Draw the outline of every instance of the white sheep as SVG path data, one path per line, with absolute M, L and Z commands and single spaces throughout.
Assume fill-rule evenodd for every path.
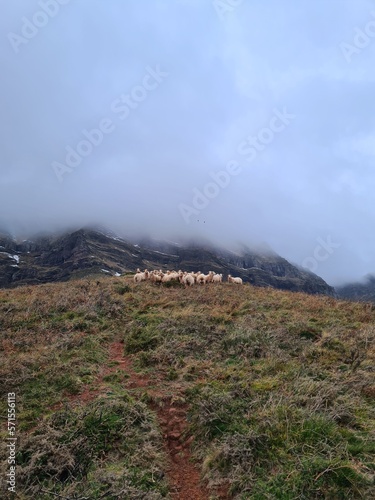
M 239 284 L 243 284 L 243 282 L 242 278 L 238 277 L 232 277 L 229 273 L 228 278 L 228 282 L 231 283 Z
M 135 283 L 147 280 L 149 277 L 149 272 L 146 268 L 144 272 L 140 272 L 138 268 L 137 271 L 133 278 Z
M 213 271 L 209 271 L 208 275 L 206 275 L 206 278 L 205 283 L 211 283 L 213 280 L 214 273 Z
M 197 276 L 196 280 L 197 284 L 205 284 L 206 282 L 206 280 L 207 276 L 202 273 L 201 273 Z
M 162 276 L 156 271 L 152 271 L 149 276 L 150 281 L 154 283 L 160 283 L 162 280 Z
M 162 275 L 162 282 L 165 283 L 169 282 L 173 280 L 179 280 L 179 273 L 178 273 L 175 271 L 167 271 L 167 273 Z
M 185 286 L 185 287 L 189 286 L 193 286 L 195 284 L 195 280 L 192 274 L 188 273 L 185 274 L 180 277 L 180 282 L 182 282 Z
M 189 272 L 178 270 L 180 271 L 169 270 L 164 273 L 160 270 L 154 270 L 149 272 L 146 268 L 142 273 L 138 267 L 136 274 L 134 276 L 134 282 L 137 283 L 148 279 L 154 283 L 167 283 L 175 279 L 186 286 L 193 286 L 196 282 L 197 284 L 218 283 L 222 283 L 222 274 L 217 273 L 215 274 L 212 270 L 206 275 L 200 272 Z M 233 277 L 229 274 L 227 279 L 228 283 L 243 284 L 242 278 L 238 277 Z
M 195 281 L 195 283 L 198 283 L 198 277 L 201 273 L 201 271 L 197 271 L 199 272 L 191 273 L 194 277 Z

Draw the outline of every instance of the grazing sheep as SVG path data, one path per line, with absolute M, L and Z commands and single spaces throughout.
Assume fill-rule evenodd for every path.
M 150 273 L 146 268 L 142 273 L 138 267 L 133 279 L 135 283 L 147 280 L 149 280 L 153 283 L 167 283 L 173 280 L 178 281 L 186 287 L 196 284 L 200 284 L 201 285 L 209 283 L 222 283 L 223 279 L 223 275 L 218 273 L 215 274 L 212 270 L 207 275 L 201 272 L 190 272 L 179 270 L 178 272 L 174 270 L 168 270 L 164 273 L 160 270 L 152 270 Z M 227 279 L 228 283 L 243 284 L 243 280 L 239 277 L 233 277 L 229 274 Z
M 202 273 L 201 273 L 197 276 L 196 280 L 197 284 L 205 284 L 206 282 L 206 280 L 207 276 Z
M 162 276 L 162 282 L 165 283 L 169 282 L 173 280 L 178 281 L 180 276 L 178 275 L 180 274 L 175 271 L 167 271 L 167 273 Z
M 137 272 L 134 276 L 133 280 L 134 280 L 135 283 L 142 281 L 145 279 L 143 273 L 139 273 Z
M 162 280 L 162 276 L 156 271 L 152 271 L 149 276 L 150 281 L 154 283 L 160 283 Z
M 139 273 L 137 272 L 134 276 L 134 283 L 139 283 L 140 281 L 144 281 L 148 279 L 149 272 L 148 272 L 146 268 L 143 273 L 139 272 Z
M 195 283 L 197 283 L 197 280 L 198 276 L 202 273 L 199 271 L 197 272 L 193 273 L 195 272 L 190 273 L 194 278 L 195 279 Z
M 166 283 L 170 281 L 171 281 L 172 277 L 168 271 L 166 274 L 162 273 L 161 278 L 162 283 Z
M 181 277 L 182 281 L 181 281 L 185 286 L 185 287 L 189 286 L 193 286 L 195 284 L 195 280 L 193 276 L 192 275 L 187 273 Z
M 238 277 L 232 277 L 229 273 L 228 278 L 228 282 L 231 283 L 239 284 L 243 284 L 243 282 L 242 278 Z
M 213 271 L 209 271 L 208 275 L 206 275 L 206 278 L 205 283 L 211 283 L 213 281 L 214 273 Z

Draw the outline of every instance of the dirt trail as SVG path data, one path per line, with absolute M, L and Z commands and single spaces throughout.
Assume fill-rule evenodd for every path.
M 150 388 L 158 385 L 158 379 L 150 379 L 137 373 L 133 370 L 131 360 L 123 355 L 123 344 L 118 342 L 110 345 L 110 359 L 118 363 L 116 369 L 123 369 L 130 377 L 126 383 L 129 388 L 149 388 L 148 393 L 161 401 L 161 405 L 154 403 L 150 404 L 151 409 L 156 412 L 163 434 L 165 451 L 168 458 L 168 468 L 166 472 L 167 479 L 170 485 L 171 495 L 174 500 L 208 500 L 211 494 L 215 494 L 217 498 L 224 499 L 228 498 L 225 491 L 209 491 L 205 486 L 201 484 L 199 471 L 191 461 L 190 446 L 194 436 L 188 436 L 186 432 L 188 426 L 186 417 L 187 413 L 187 405 L 181 404 L 178 398 L 174 398 L 158 389 Z
M 122 342 L 113 342 L 109 347 L 109 362 L 115 362 L 114 366 L 106 366 L 98 377 L 96 383 L 98 389 L 92 390 L 86 388 L 82 393 L 68 397 L 71 402 L 87 403 L 93 400 L 105 390 L 107 386 L 104 380 L 106 376 L 119 370 L 124 370 L 129 377 L 124 383 L 127 389 L 138 389 L 145 388 L 153 400 L 149 407 L 157 414 L 159 424 L 163 432 L 164 447 L 168 462 L 165 473 L 171 490 L 171 499 L 176 500 L 209 500 L 210 496 L 215 495 L 215 498 L 223 500 L 228 499 L 227 486 L 209 490 L 201 483 L 199 470 L 191 461 L 190 445 L 194 437 L 187 434 L 187 404 L 181 404 L 182 391 L 176 383 L 173 388 L 173 398 L 171 394 L 172 387 L 165 388 L 165 382 L 157 378 L 151 378 L 140 374 L 134 371 L 131 359 L 123 354 L 124 346 Z M 54 409 L 61 407 L 63 403 L 59 403 Z M 158 405 L 155 401 L 161 401 Z

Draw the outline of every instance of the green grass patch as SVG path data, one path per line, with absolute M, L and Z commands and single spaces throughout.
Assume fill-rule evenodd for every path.
M 139 496 L 154 492 L 158 499 L 167 492 L 167 487 L 160 473 L 157 479 L 155 474 L 164 465 L 160 450 L 161 444 L 154 417 L 144 405 L 124 393 L 90 403 L 85 407 L 67 408 L 47 418 L 21 444 L 17 454 L 19 491 L 26 491 L 35 498 L 41 498 L 41 490 L 47 490 L 53 495 L 77 495 L 83 492 L 91 498 L 98 498 L 104 494 L 112 498 L 119 494 L 122 498 L 131 498 L 131 494 Z M 112 472 L 112 480 L 101 482 L 105 477 L 110 478 Z
M 20 498 L 117 498 L 145 498 L 153 500 L 167 497 L 166 459 L 156 415 L 149 407 L 162 406 L 167 401 L 187 405 L 187 436 L 193 435 L 192 448 L 193 458 L 208 484 L 228 483 L 231 496 L 237 499 L 347 499 L 374 498 L 374 426 L 375 310 L 367 305 L 334 300 L 330 298 L 251 287 L 214 286 L 183 288 L 178 285 L 158 287 L 148 283 L 134 284 L 130 277 L 79 281 L 0 291 L 1 345 L 4 354 L 0 369 L 0 383 L 3 394 L 16 391 L 19 440 L 17 478 Z M 134 399 L 125 391 L 128 375 L 118 367 L 103 380 L 107 387 L 107 397 L 97 396 L 98 382 L 106 366 L 117 366 L 108 356 L 112 341 L 122 341 L 135 371 L 151 381 L 150 386 L 130 390 Z M 91 388 L 90 403 L 79 405 L 79 393 Z M 1 451 L 0 473 L 5 474 L 6 458 Z M 0 399 L 0 414 L 7 415 L 6 400 Z M 55 403 L 63 403 L 63 410 L 53 411 Z

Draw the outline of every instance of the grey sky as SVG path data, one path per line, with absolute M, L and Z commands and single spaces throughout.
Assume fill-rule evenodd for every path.
M 155 237 L 206 237 L 227 245 L 240 241 L 247 243 L 267 242 L 279 254 L 300 265 L 308 263 L 315 272 L 334 285 L 375 271 L 374 195 L 375 113 L 374 89 L 375 71 L 375 3 L 368 0 L 267 0 L 60 0 L 2 0 L 0 24 L 1 77 L 0 82 L 0 225 L 19 233 L 98 222 L 124 233 L 146 232 Z M 242 169 L 199 210 L 193 201 L 193 189 L 203 191 L 213 180 L 210 174 L 225 170 L 231 160 Z M 99 128 L 106 119 L 108 132 L 74 168 L 66 163 L 67 147 L 77 151 L 77 144 L 86 139 L 84 132 Z M 247 137 L 261 138 L 256 154 L 243 154 Z M 288 124 L 276 121 L 275 112 L 293 115 Z M 329 237 L 335 246 L 327 252 L 317 248 Z M 194 209 L 188 219 L 181 214 L 181 204 Z M 55 173 L 54 164 L 65 165 L 65 172 Z M 263 132 L 276 122 L 279 131 Z M 129 94 L 130 104 L 123 104 Z

